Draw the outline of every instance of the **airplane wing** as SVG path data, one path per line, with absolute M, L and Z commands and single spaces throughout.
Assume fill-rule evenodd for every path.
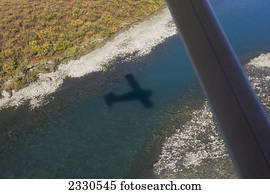
M 125 76 L 125 77 L 129 84 L 132 89 L 136 91 L 141 90 L 140 86 L 139 85 L 132 74 L 129 74 Z
M 240 176 L 244 178 L 270 178 L 270 126 L 269 121 L 252 88 L 240 64 L 213 11 L 210 4 L 207 0 L 167 0 L 167 3 L 180 33 L 186 49 L 187 50 L 201 85 L 209 101 L 221 128 L 222 134 L 231 156 Z

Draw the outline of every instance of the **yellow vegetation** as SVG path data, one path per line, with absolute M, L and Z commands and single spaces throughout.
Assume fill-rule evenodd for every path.
M 0 0 L 0 91 L 3 89 L 17 89 L 34 80 L 39 72 L 49 72 L 55 70 L 58 63 L 67 58 L 79 57 L 86 50 L 92 49 L 101 44 L 97 40 L 109 38 L 120 30 L 152 13 L 165 5 L 164 0 Z M 47 61 L 56 61 L 49 67 L 43 62 Z M 9 84 L 5 84 L 9 80 Z

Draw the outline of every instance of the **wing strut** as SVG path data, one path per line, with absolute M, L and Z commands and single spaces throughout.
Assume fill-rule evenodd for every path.
M 239 61 L 223 31 L 208 1 L 206 0 L 166 0 L 177 26 L 198 78 L 219 123 L 223 137 L 240 177 L 243 178 L 270 178 L 270 126 L 269 121 L 252 88 L 241 66 Z

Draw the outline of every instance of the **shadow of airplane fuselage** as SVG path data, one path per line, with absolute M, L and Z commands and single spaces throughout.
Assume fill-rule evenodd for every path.
M 143 90 L 139 85 L 132 74 L 129 74 L 125 76 L 125 77 L 128 82 L 130 86 L 133 90 L 127 93 L 120 95 L 115 95 L 115 94 L 111 92 L 105 96 L 105 100 L 106 104 L 110 107 L 112 107 L 113 104 L 117 102 L 132 101 L 136 101 L 136 100 L 141 102 L 145 108 L 149 108 L 153 107 L 153 103 L 150 100 L 150 96 L 152 95 L 152 91 L 150 90 Z

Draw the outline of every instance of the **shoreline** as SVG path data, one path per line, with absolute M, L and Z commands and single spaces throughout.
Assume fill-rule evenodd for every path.
M 60 64 L 55 72 L 39 74 L 39 79 L 24 88 L 17 91 L 12 90 L 12 95 L 5 91 L 1 92 L 3 97 L 0 100 L 0 110 L 10 107 L 17 107 L 29 101 L 30 108 L 33 109 L 44 104 L 44 98 L 48 95 L 55 92 L 63 83 L 66 77 L 77 78 L 92 73 L 92 72 L 105 71 L 107 66 L 113 59 L 135 53 L 136 57 L 145 56 L 151 52 L 152 48 L 165 41 L 169 37 L 176 35 L 177 31 L 170 14 L 168 8 L 162 8 L 161 10 L 148 17 L 144 20 L 131 25 L 130 28 L 123 32 L 121 32 L 113 38 L 104 43 L 104 45 L 79 58 L 79 59 Z M 130 60 L 130 57 L 124 60 Z
M 191 118 L 179 126 L 172 126 L 175 132 L 170 136 L 166 137 L 165 141 L 161 146 L 161 152 L 153 166 L 153 173 L 159 178 L 238 178 L 227 150 L 222 139 L 215 120 L 208 104 L 207 99 L 205 99 L 202 107 L 194 110 L 191 114 Z M 269 99 L 270 91 L 268 88 L 270 81 L 270 53 L 264 53 L 254 58 L 244 66 L 244 69 L 247 74 L 248 78 L 260 101 L 269 116 L 270 113 Z
M 56 71 L 48 73 L 40 73 L 38 76 L 38 80 L 17 91 L 12 90 L 12 95 L 6 91 L 2 91 L 2 98 L 0 98 L 0 110 L 11 107 L 15 108 L 25 103 L 29 102 L 30 108 L 31 109 L 47 104 L 48 102 L 44 100 L 48 95 L 54 93 L 59 88 L 60 88 L 66 78 L 75 78 L 82 77 L 93 72 L 106 71 L 106 68 L 115 58 L 133 54 L 137 57 L 144 56 L 150 53 L 153 48 L 175 34 L 177 34 L 177 30 L 167 7 L 165 7 L 148 16 L 143 20 L 134 23 L 126 29 L 118 33 L 113 37 L 107 40 L 95 49 L 77 59 L 64 62 L 58 66 Z M 270 53 L 263 53 L 256 57 L 251 59 L 248 63 L 253 63 L 259 66 L 270 66 Z M 125 58 L 126 62 L 132 58 Z
M 118 57 L 123 58 L 128 55 L 133 54 L 139 57 L 148 55 L 153 49 L 168 38 L 176 34 L 176 30 L 169 16 L 166 21 L 160 21 L 162 17 L 167 16 L 165 7 L 160 12 L 144 21 L 135 24 L 125 31 L 120 33 L 110 40 L 104 42 L 104 45 L 81 57 L 80 59 L 71 61 L 65 64 L 61 64 L 56 72 L 41 74 L 38 82 L 35 82 L 28 86 L 26 90 L 22 89 L 16 93 L 17 97 L 13 99 L 7 97 L 8 100 L 2 104 L 2 99 L 0 99 L 0 110 L 9 107 L 19 107 L 21 105 L 27 105 L 29 100 L 32 109 L 44 105 L 48 102 L 45 98 L 50 94 L 52 94 L 58 90 L 63 84 L 66 78 L 81 78 L 90 75 L 94 72 L 105 72 L 107 67 L 111 67 L 111 62 Z M 210 135 L 211 146 L 219 145 L 222 152 L 217 149 L 210 153 L 209 154 L 200 150 L 197 152 L 188 152 L 183 161 L 183 166 L 190 170 L 196 165 L 200 167 L 201 162 L 205 161 L 209 155 L 215 157 L 216 160 L 215 167 L 224 165 L 224 161 L 228 162 L 227 159 L 223 161 L 224 157 L 229 158 L 224 152 L 224 147 L 216 137 L 214 134 L 212 138 Z M 270 67 L 270 53 L 263 53 L 256 57 L 252 57 L 245 66 L 251 65 L 257 67 Z M 175 143 L 182 136 L 173 136 L 174 132 L 165 138 L 165 141 L 161 144 L 159 144 L 161 150 L 163 149 L 163 145 L 170 137 L 172 135 L 171 141 L 167 148 L 170 150 L 173 146 L 178 147 Z M 202 109 L 195 110 L 193 115 L 204 116 L 208 118 L 212 117 L 208 111 L 207 105 L 204 105 Z M 158 36 L 152 36 L 153 25 L 161 31 L 155 32 Z M 147 36 L 139 40 L 138 41 L 137 36 L 145 33 Z M 182 171 L 178 169 L 177 173 L 181 173 L 185 172 L 188 175 L 193 174 L 188 171 Z M 175 167 L 179 168 L 179 161 L 175 160 Z M 195 139 L 191 139 L 191 146 L 198 142 L 192 142 Z M 126 58 L 124 61 L 132 60 L 132 58 Z M 270 80 L 270 76 L 266 76 L 265 78 Z M 184 124 L 192 120 L 187 119 Z M 174 174 L 170 174 L 170 176 L 177 176 Z M 154 22 L 159 22 L 156 26 Z M 203 128 L 202 132 L 205 132 L 205 128 Z M 177 149 L 181 151 L 182 147 Z M 207 166 L 203 166 L 203 168 L 208 168 Z M 195 120 L 196 123 L 201 121 Z M 176 129 L 180 132 L 180 128 Z M 213 126 L 206 125 L 212 128 Z M 162 176 L 164 177 L 168 178 L 168 176 Z M 158 159 L 159 155 L 155 158 Z M 173 127 L 172 131 L 175 131 Z M 170 165 L 169 161 L 167 164 Z M 254 79 L 256 82 L 256 77 Z M 195 146 L 201 148 L 203 147 Z

